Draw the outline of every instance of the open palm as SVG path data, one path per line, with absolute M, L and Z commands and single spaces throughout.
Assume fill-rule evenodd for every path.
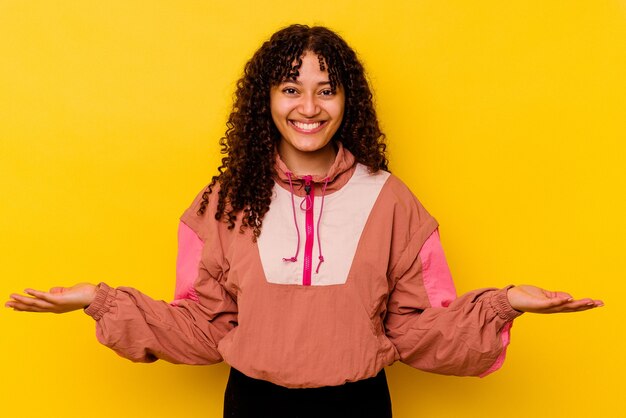
M 17 294 L 10 294 L 11 300 L 4 305 L 17 311 L 38 312 L 63 313 L 81 309 L 89 305 L 93 301 L 96 291 L 96 285 L 85 283 L 81 283 L 70 287 L 53 287 L 47 292 L 30 289 L 24 291 L 28 296 Z
M 576 300 L 569 294 L 565 292 L 553 291 L 549 291 L 535 286 L 527 285 L 520 285 L 508 289 L 508 298 L 511 305 L 514 309 L 525 312 L 543 313 L 577 312 L 603 306 L 603 301 L 586 298 Z

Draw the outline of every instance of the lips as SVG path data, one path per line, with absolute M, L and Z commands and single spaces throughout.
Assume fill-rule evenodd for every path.
M 289 120 L 289 124 L 297 131 L 301 133 L 315 133 L 320 131 L 325 125 L 327 121 L 307 122 L 302 122 L 293 120 Z

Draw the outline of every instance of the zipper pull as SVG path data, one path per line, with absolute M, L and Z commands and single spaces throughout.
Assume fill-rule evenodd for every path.
M 305 184 L 304 189 L 307 196 L 310 195 L 311 190 L 311 186 L 312 176 L 308 175 L 310 176 L 304 176 L 303 179 L 305 180 Z

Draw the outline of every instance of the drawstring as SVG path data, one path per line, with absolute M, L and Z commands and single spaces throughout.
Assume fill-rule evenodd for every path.
M 291 195 L 292 207 L 294 222 L 297 238 L 297 242 L 296 251 L 294 256 L 290 258 L 283 258 L 283 261 L 288 262 L 293 262 L 297 261 L 297 257 L 299 253 L 300 241 L 300 235 L 297 221 L 295 205 L 294 197 L 294 193 L 292 181 L 292 172 L 286 172 L 289 182 Z
M 307 211 L 311 206 L 311 197 L 309 193 L 307 193 L 305 197 L 306 198 L 302 200 L 300 204 L 300 209 L 304 211 Z M 310 186 L 306 186 L 304 187 L 308 187 Z M 304 208 L 303 206 L 304 204 Z
M 299 253 L 300 241 L 300 236 L 296 212 L 292 179 L 293 172 L 286 172 L 290 186 L 290 190 L 294 223 L 297 237 L 297 245 L 295 255 L 289 258 L 283 258 L 283 261 L 288 262 L 296 262 Z M 325 261 L 322 252 L 322 247 L 320 237 L 320 223 L 322 216 L 326 189 L 330 178 L 326 177 L 324 180 L 324 184 L 322 190 L 322 197 L 320 207 L 320 212 L 318 218 L 316 227 L 319 256 L 319 261 L 315 273 L 318 275 L 321 264 Z M 308 210 L 311 206 L 311 197 L 307 192 L 307 194 L 300 204 L 301 210 Z
M 318 274 L 320 266 L 324 262 L 324 258 L 322 253 L 322 249 L 320 237 L 320 223 L 322 216 L 326 188 L 329 181 L 329 177 L 324 178 L 324 185 L 322 191 L 322 198 L 320 208 L 320 212 L 318 218 L 316 229 L 317 233 L 317 237 L 319 253 L 319 262 L 316 269 L 316 274 Z

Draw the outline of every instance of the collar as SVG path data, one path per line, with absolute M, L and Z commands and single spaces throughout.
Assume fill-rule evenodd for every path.
M 330 194 L 342 188 L 349 180 L 352 176 L 356 168 L 356 160 L 353 154 L 343 146 L 341 142 L 336 142 L 337 148 L 337 154 L 333 163 L 325 176 L 312 176 L 312 182 L 320 184 L 325 183 L 328 177 L 328 183 L 326 187 L 326 194 Z M 279 153 L 275 151 L 275 183 L 289 191 L 289 179 L 286 173 L 291 171 L 280 157 Z M 298 187 L 293 192 L 298 196 L 304 196 L 303 180 L 301 176 L 291 175 L 293 184 Z

